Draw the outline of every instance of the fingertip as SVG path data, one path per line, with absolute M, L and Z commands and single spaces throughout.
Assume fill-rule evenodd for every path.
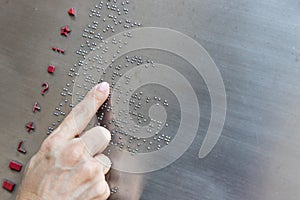
M 110 91 L 110 87 L 108 83 L 106 82 L 101 82 L 101 83 L 97 85 L 90 91 L 90 96 L 91 94 L 94 99 L 95 97 L 97 107 L 101 106 L 107 99 L 109 95 Z
M 107 140 L 109 142 L 111 139 L 111 134 L 109 130 L 101 126 L 98 127 L 102 130 L 101 131 Z
M 108 174 L 107 173 L 110 169 L 112 164 L 111 160 L 106 156 L 103 154 L 98 154 L 100 155 L 96 155 L 95 158 L 98 162 L 100 162 L 103 167 L 103 170 L 104 174 Z
M 106 95 L 110 94 L 109 93 L 109 83 L 105 82 L 102 82 L 96 86 L 96 90 Z

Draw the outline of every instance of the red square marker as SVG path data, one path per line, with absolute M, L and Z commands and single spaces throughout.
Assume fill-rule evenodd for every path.
M 10 161 L 9 165 L 10 169 L 20 172 L 19 171 L 23 170 L 22 169 L 22 164 L 18 162 L 14 161 Z
M 12 182 L 8 180 L 4 180 L 3 183 L 2 188 L 6 189 L 7 191 L 12 192 L 13 191 L 15 187 L 15 183 Z
M 55 71 L 55 66 L 48 66 L 48 72 L 50 73 L 54 73 Z

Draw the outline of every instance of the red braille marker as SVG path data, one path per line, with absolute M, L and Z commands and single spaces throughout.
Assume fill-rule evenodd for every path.
M 10 161 L 9 166 L 10 169 L 20 172 L 22 169 L 22 164 L 16 161 Z
M 26 126 L 28 134 L 29 132 L 30 134 L 30 132 L 35 130 L 34 123 L 33 122 L 29 122 Z
M 49 67 L 48 65 L 48 72 L 50 73 L 54 73 L 55 71 L 55 66 L 50 65 Z
M 61 35 L 62 35 L 66 37 L 69 35 L 65 32 L 63 31 L 62 30 Z
M 74 8 L 70 8 L 68 11 L 68 14 L 71 16 L 75 16 L 75 9 Z
M 34 114 L 36 111 L 40 111 L 41 107 L 40 109 L 40 106 L 38 102 L 35 102 L 33 108 L 32 112 L 33 110 Z
M 65 36 L 66 38 L 71 31 L 70 29 L 67 25 L 61 28 L 61 35 Z
M 65 50 L 55 47 L 52 47 L 52 50 L 56 52 L 64 54 L 65 52 Z
M 49 84 L 47 82 L 43 82 L 42 86 L 43 88 L 42 92 L 40 93 L 44 96 L 46 92 L 47 91 L 49 90 Z
M 18 145 L 18 149 L 17 147 L 18 152 L 25 154 L 28 152 L 22 147 L 23 143 L 23 140 L 21 140 Z
M 15 187 L 15 183 L 12 182 L 8 180 L 4 180 L 2 186 L 2 188 L 6 189 L 7 191 L 12 192 L 13 191 Z

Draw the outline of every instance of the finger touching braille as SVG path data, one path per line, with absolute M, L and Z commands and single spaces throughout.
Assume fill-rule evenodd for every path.
M 72 138 L 76 137 L 77 136 L 81 133 L 82 133 L 85 128 L 96 113 L 99 108 L 105 101 L 108 97 L 109 93 L 109 84 L 106 82 L 102 82 L 90 90 L 82 101 L 77 105 L 75 107 L 64 120 L 60 126 L 61 130 L 57 133 L 59 134 L 63 134 L 63 137 Z

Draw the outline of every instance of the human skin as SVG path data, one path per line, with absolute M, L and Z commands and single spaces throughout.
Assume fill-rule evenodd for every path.
M 110 188 L 117 188 L 117 192 L 111 195 L 109 199 L 112 200 L 139 200 L 143 191 L 143 190 L 145 183 L 144 175 L 142 174 L 127 173 L 125 172 L 119 171 L 115 169 L 111 169 L 108 174 L 107 177 L 108 183 L 109 181 Z M 104 117 L 99 122 L 107 127 L 107 129 L 111 131 L 116 129 L 114 123 L 108 123 L 113 120 L 112 112 L 107 110 L 103 110 L 102 112 L 104 112 Z M 116 154 L 115 156 L 110 159 L 115 160 L 122 160 L 122 158 L 121 154 Z M 112 106 L 112 99 L 110 98 L 106 103 L 110 106 Z M 121 141 L 117 136 L 114 140 L 114 142 L 121 142 Z M 128 163 L 124 162 L 123 164 L 125 165 Z
M 105 101 L 109 94 L 109 87 L 108 83 L 104 82 L 95 86 L 86 96 L 70 113 L 53 133 L 47 138 L 43 142 L 39 150 L 31 159 L 27 165 L 23 177 L 22 182 L 16 200 L 80 200 L 107 199 L 110 194 L 110 190 L 108 184 L 105 179 L 105 174 L 109 171 L 111 164 L 110 159 L 101 153 L 107 146 L 111 138 L 110 132 L 105 128 L 98 126 L 84 132 L 84 130 L 99 108 Z

